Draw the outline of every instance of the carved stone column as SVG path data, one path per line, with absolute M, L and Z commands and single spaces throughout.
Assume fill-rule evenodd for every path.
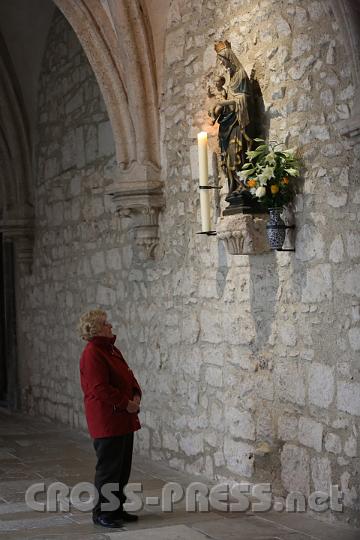
M 264 214 L 244 214 L 238 213 L 221 217 L 218 221 L 216 228 L 218 239 L 223 240 L 229 253 L 233 255 L 250 255 L 266 253 L 271 251 L 267 239 L 266 230 L 266 226 L 268 219 L 268 215 Z
M 151 179 L 151 177 L 158 176 L 158 172 L 152 168 L 134 165 L 130 171 L 117 173 L 115 183 L 108 191 L 111 196 L 116 208 L 117 213 L 132 220 L 130 228 L 134 230 L 135 242 L 138 247 L 141 258 L 145 259 L 154 257 L 154 251 L 159 241 L 158 224 L 159 214 L 164 205 L 163 188 L 163 182 L 157 179 Z

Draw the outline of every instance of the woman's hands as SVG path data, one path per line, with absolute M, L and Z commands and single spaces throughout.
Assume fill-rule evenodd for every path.
M 129 400 L 126 410 L 130 413 L 138 413 L 140 409 L 140 402 L 141 400 L 140 395 L 136 394 L 135 395 L 133 398 L 133 400 Z

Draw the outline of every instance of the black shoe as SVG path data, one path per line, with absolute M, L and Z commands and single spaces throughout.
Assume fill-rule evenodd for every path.
M 109 528 L 121 528 L 123 525 L 122 520 L 117 518 L 116 519 L 110 516 L 99 514 L 101 515 L 93 516 L 93 522 L 94 524 Z
M 125 522 L 134 522 L 138 520 L 139 519 L 137 515 L 128 513 L 124 510 L 121 510 L 118 515 L 120 518 L 120 520 L 122 520 Z

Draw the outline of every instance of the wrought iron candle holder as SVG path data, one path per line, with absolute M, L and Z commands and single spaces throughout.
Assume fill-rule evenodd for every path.
M 199 189 L 210 190 L 218 190 L 222 189 L 222 186 L 215 186 L 209 185 L 203 186 L 205 185 L 198 185 Z M 212 231 L 202 231 L 195 233 L 209 236 L 213 236 L 217 235 L 217 232 L 214 230 L 210 230 Z

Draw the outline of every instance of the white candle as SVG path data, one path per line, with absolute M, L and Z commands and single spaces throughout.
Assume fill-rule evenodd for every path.
M 201 132 L 197 135 L 198 141 L 199 167 L 199 186 L 208 186 L 208 157 L 207 134 L 206 132 Z M 200 189 L 200 207 L 202 228 L 202 232 L 207 232 L 211 230 L 210 217 L 210 211 L 209 190 L 205 189 Z

